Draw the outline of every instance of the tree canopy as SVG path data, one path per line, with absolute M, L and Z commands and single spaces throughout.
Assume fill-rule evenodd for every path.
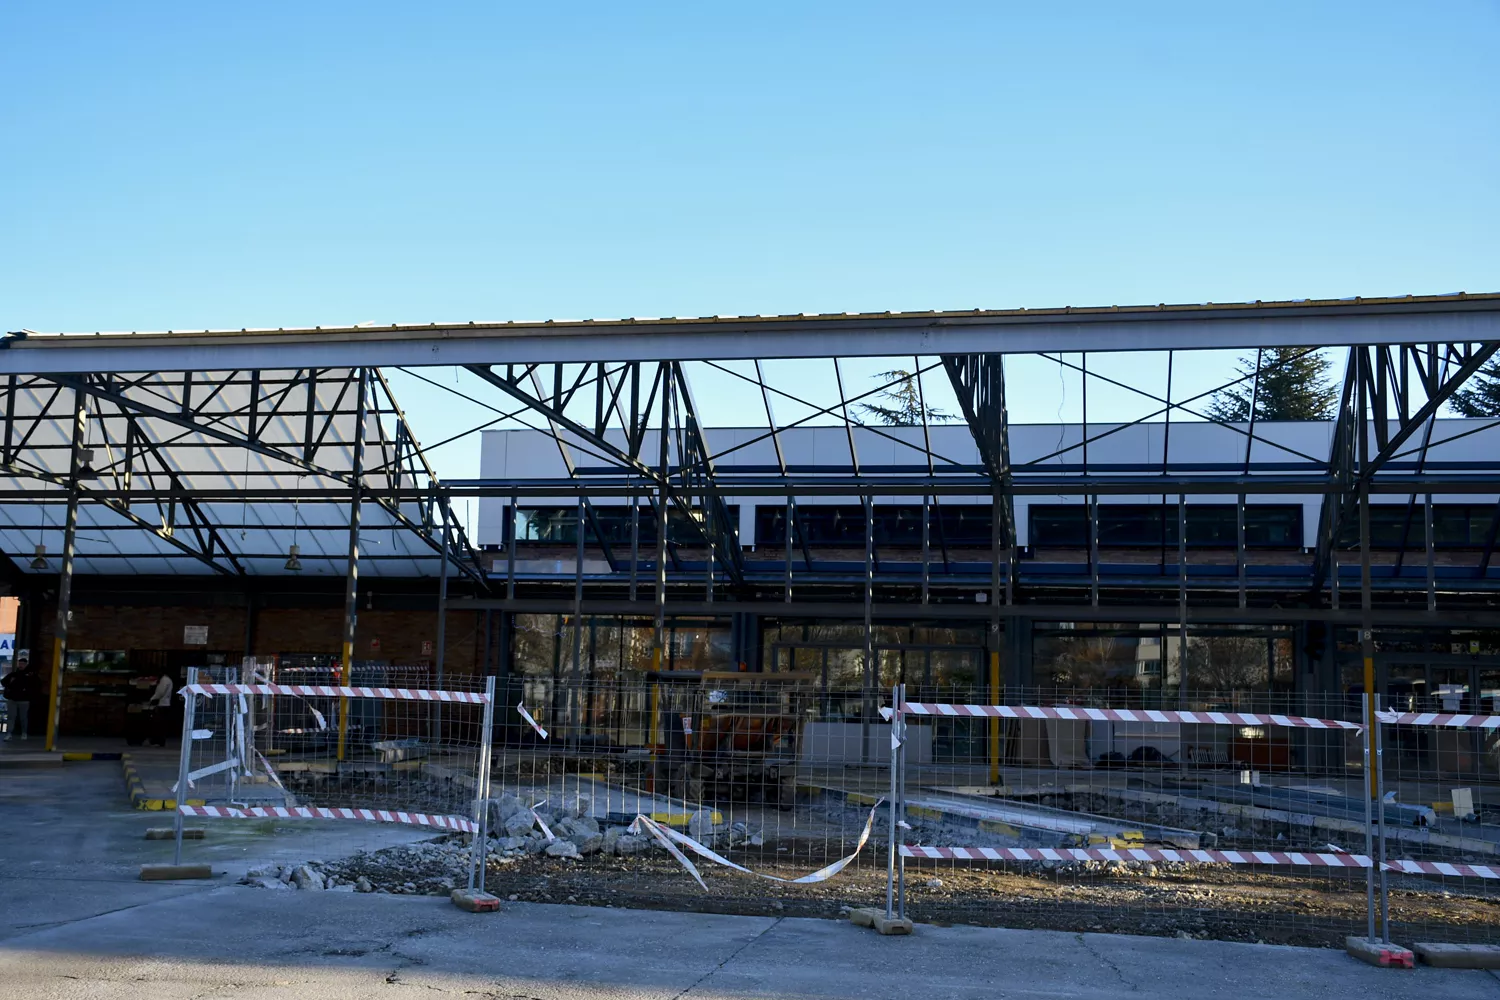
M 1244 355 L 1238 361 L 1238 371 L 1244 378 L 1214 394 L 1207 413 L 1215 419 L 1228 422 L 1244 422 L 1251 418 L 1253 400 L 1254 418 L 1258 421 L 1320 420 L 1332 417 L 1340 391 L 1327 375 L 1332 361 L 1316 349 L 1300 348 L 1269 348 L 1259 352 L 1260 375 L 1256 378 L 1257 354 Z
M 876 374 L 873 378 L 892 383 L 874 397 L 879 402 L 857 404 L 865 416 L 876 422 L 892 426 L 908 426 L 921 424 L 924 419 L 924 408 L 923 399 L 914 374 L 904 369 L 897 369 Z M 952 415 L 941 409 L 925 405 L 925 419 L 929 422 L 945 422 L 955 419 Z
M 1468 380 L 1467 384 L 1452 395 L 1450 402 L 1451 409 L 1461 417 L 1500 417 L 1500 357 L 1490 361 Z

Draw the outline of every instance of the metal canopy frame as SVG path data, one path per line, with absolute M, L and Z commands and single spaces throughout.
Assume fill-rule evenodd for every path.
M 1242 611 L 1264 599 L 1327 609 L 1335 546 L 1363 496 L 1401 496 L 1412 519 L 1418 495 L 1500 495 L 1500 454 L 1454 458 L 1453 442 L 1488 429 L 1469 425 L 1451 433 L 1436 420 L 1446 401 L 1495 357 L 1500 343 L 1500 295 L 1233 305 L 941 313 L 81 336 L 17 335 L 0 352 L 3 435 L 0 447 L 0 506 L 69 504 L 100 513 L 80 530 L 149 535 L 152 559 L 179 559 L 224 576 L 259 575 L 274 552 L 236 543 L 250 519 L 228 517 L 228 504 L 255 504 L 262 540 L 287 531 L 348 532 L 356 516 L 309 523 L 305 509 L 347 510 L 356 494 L 370 510 L 362 530 L 401 533 L 481 586 L 496 572 L 457 527 L 450 504 L 465 496 L 578 507 L 580 543 L 602 555 L 606 573 L 576 567 L 571 591 L 628 585 L 659 616 L 666 589 L 703 588 L 704 599 L 760 600 L 773 583 L 776 603 L 838 594 L 868 578 L 877 595 L 934 603 L 943 590 L 990 591 L 996 604 L 1111 603 L 1112 595 L 1162 590 L 1180 605 L 1186 589 L 1210 592 L 1226 584 L 1164 554 L 1145 572 L 1103 572 L 1097 521 L 1110 496 L 1225 497 L 1238 511 L 1232 591 Z M 457 363 L 473 379 L 472 399 L 495 416 L 434 448 L 495 425 L 528 426 L 551 438 L 562 472 L 440 483 L 378 366 L 409 370 Z M 1330 349 L 1347 361 L 1327 451 L 1293 442 L 1264 420 L 1219 420 L 1207 408 L 1212 393 L 1241 386 L 1259 394 L 1267 348 Z M 822 499 L 864 507 L 908 497 L 923 510 L 920 573 L 902 578 L 913 561 L 870 529 L 868 574 L 851 559 L 827 558 L 810 542 L 804 502 Z M 1080 382 L 1082 419 L 1053 449 L 1017 451 L 1007 398 L 1007 366 L 1023 352 Z M 1308 569 L 1296 580 L 1251 574 L 1244 541 L 1246 496 L 1325 497 Z M 1049 495 L 1072 497 L 1086 510 L 1089 551 L 1083 573 L 1042 578 L 1025 563 L 1016 499 Z M 694 365 L 733 379 L 765 426 L 728 437 L 705 425 L 693 391 Z M 1254 350 L 1255 368 L 1200 392 L 1173 387 L 1176 353 L 1210 347 Z M 772 497 L 786 502 L 786 539 L 777 553 L 745 551 L 732 510 L 736 498 Z M 1155 350 L 1167 358 L 1167 387 L 1161 394 L 1089 364 L 1091 352 Z M 981 555 L 947 537 L 943 502 L 960 498 L 992 505 L 995 535 Z M 815 398 L 768 375 L 764 357 L 831 363 L 836 399 Z M 922 416 L 913 426 L 881 426 L 859 416 L 870 398 L 914 380 Z M 831 423 L 843 428 L 848 457 L 800 461 L 788 450 L 803 428 Z M 862 391 L 851 388 L 841 362 L 872 357 L 910 358 L 911 373 Z M 928 424 L 927 398 L 937 371 L 958 405 L 969 445 Z M 1090 417 L 1089 388 L 1127 394 L 1144 407 L 1138 418 L 1105 422 Z M 1176 458 L 1173 446 L 1205 427 L 1232 443 L 1210 460 Z M 605 503 L 631 499 L 632 542 L 610 542 L 601 516 Z M 1161 428 L 1160 452 L 1127 461 L 1114 445 L 1147 424 Z M 350 436 L 363 384 L 368 391 L 364 470 L 356 476 Z M 505 569 L 507 594 L 549 586 L 547 578 L 518 573 L 513 539 Z M 640 545 L 638 502 L 659 524 L 658 545 Z M 1487 590 L 1493 541 L 1477 559 L 1469 590 Z M 1395 571 L 1367 588 L 1394 594 L 1408 585 Z M 396 566 L 406 557 L 365 550 L 359 558 Z M 1432 603 L 1431 554 L 1425 579 L 1410 584 Z M 783 402 L 806 412 L 795 420 L 777 420 Z M 84 428 L 78 443 L 59 428 Z M 691 526 L 667 539 L 668 523 Z M 15 520 L 15 535 L 37 527 Z

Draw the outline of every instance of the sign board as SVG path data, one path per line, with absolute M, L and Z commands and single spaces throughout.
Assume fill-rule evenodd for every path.
M 421 645 L 421 655 L 425 656 L 429 656 L 433 654 L 433 640 L 422 640 Z
M 369 646 L 371 652 L 379 652 L 381 648 L 380 639 L 378 638 L 371 638 Z
M 12 632 L 7 634 L 0 634 L 0 659 L 4 659 L 13 657 L 15 653 L 15 636 Z
M 183 645 L 195 645 L 206 646 L 208 642 L 208 625 L 185 625 L 183 632 Z

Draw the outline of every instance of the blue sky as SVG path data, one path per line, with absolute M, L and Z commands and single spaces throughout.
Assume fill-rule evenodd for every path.
M 0 326 L 75 331 L 447 320 L 1034 306 L 1500 290 L 1500 6 L 1493 2 L 1185 4 L 686 4 L 63 4 L 16 1 L 0 6 L 0 232 Z M 415 382 L 402 395 L 426 439 L 468 418 Z M 439 453 L 449 475 L 472 474 L 476 449 L 467 442 Z M 1019 419 L 1051 419 L 1056 404 L 1018 400 Z

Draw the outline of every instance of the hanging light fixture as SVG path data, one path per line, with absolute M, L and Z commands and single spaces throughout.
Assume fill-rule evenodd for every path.
M 35 548 L 35 554 L 29 565 L 32 570 L 44 570 L 48 569 L 48 562 L 46 558 L 46 548 L 44 544 L 38 543 Z
M 78 477 L 90 479 L 98 477 L 98 472 L 91 466 L 94 458 L 94 450 L 91 448 L 84 448 L 79 451 L 80 463 L 78 471 Z
M 303 569 L 299 556 L 300 549 L 297 541 L 300 518 L 300 497 L 294 496 L 294 515 L 293 538 L 289 548 L 289 554 L 284 566 L 285 570 L 291 572 L 299 572 Z M 302 477 L 299 473 L 298 480 L 299 489 Z

